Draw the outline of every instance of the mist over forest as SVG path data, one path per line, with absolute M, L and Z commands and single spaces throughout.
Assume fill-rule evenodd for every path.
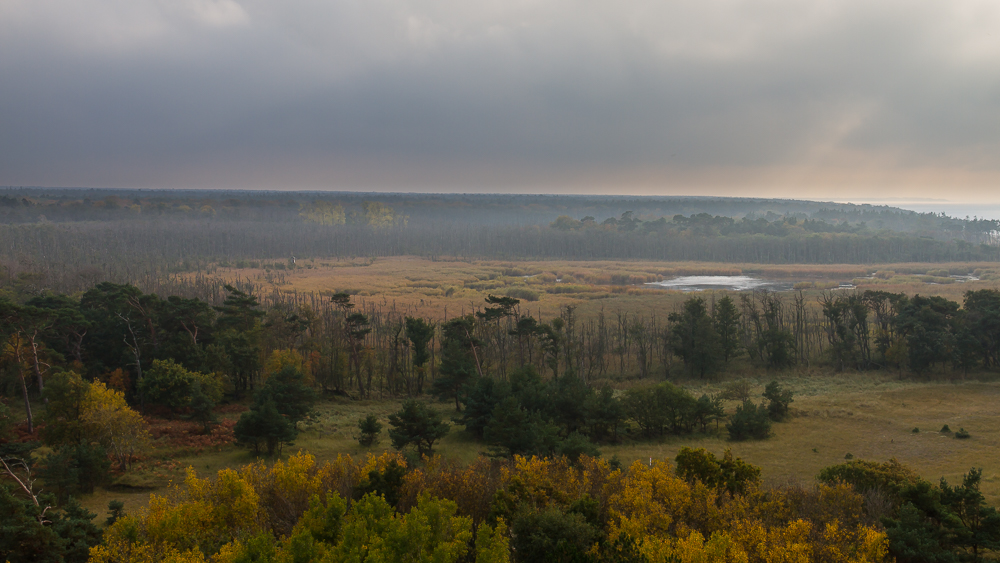
M 181 272 L 202 272 L 216 265 L 236 265 L 237 261 L 402 256 L 474 259 L 627 259 L 763 263 L 860 264 L 904 262 L 998 261 L 998 221 L 914 212 L 887 206 L 754 198 L 362 193 L 8 188 L 0 192 L 0 269 L 7 282 L 24 273 L 42 274 L 53 289 L 79 291 L 100 280 L 157 286 L 151 282 Z

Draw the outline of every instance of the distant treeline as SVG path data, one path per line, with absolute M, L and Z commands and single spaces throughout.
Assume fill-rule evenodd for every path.
M 1000 261 L 1000 247 L 957 240 L 945 241 L 896 234 L 818 233 L 782 236 L 763 234 L 732 236 L 696 236 L 607 229 L 560 230 L 547 227 L 448 225 L 413 225 L 373 228 L 366 225 L 322 225 L 299 223 L 220 222 L 194 219 L 157 219 L 140 222 L 104 222 L 57 224 L 0 225 L 0 283 L 8 283 L 20 273 L 43 274 L 53 290 L 78 291 L 103 279 L 155 288 L 156 281 L 173 272 L 198 271 L 219 264 L 235 264 L 241 260 L 277 260 L 284 262 L 293 258 L 337 258 L 411 256 L 481 259 L 635 260 L 700 261 L 775 264 L 802 264 L 986 261 Z
M 340 207 L 348 223 L 364 221 L 371 205 L 387 207 L 416 224 L 547 225 L 559 216 L 596 218 L 598 222 L 628 214 L 638 220 L 648 221 L 666 217 L 703 215 L 724 217 L 775 220 L 790 217 L 856 225 L 864 222 L 873 230 L 886 230 L 947 238 L 960 237 L 965 232 L 997 231 L 997 221 L 955 218 L 935 213 L 922 213 L 881 205 L 756 198 L 546 195 L 512 194 L 441 194 L 346 192 L 283 192 L 219 190 L 144 190 L 0 188 L 0 223 L 136 220 L 152 217 L 206 215 L 218 220 L 298 222 L 312 208 Z
M 779 200 L 570 196 L 228 192 L 76 190 L 8 190 L 0 198 L 0 285 L 8 285 L 21 274 L 41 275 L 50 290 L 68 292 L 81 291 L 102 280 L 136 284 L 148 291 L 157 290 L 173 272 L 201 272 L 221 264 L 312 258 L 367 258 L 408 255 L 435 258 L 526 260 L 649 260 L 793 264 L 1000 261 L 998 221 L 959 219 L 882 207 Z

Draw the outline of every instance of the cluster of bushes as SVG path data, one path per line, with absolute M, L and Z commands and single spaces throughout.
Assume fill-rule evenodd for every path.
M 455 417 L 475 438 L 483 440 L 496 455 L 545 455 L 555 453 L 566 454 L 574 458 L 583 453 L 596 454 L 595 442 L 616 441 L 626 415 L 620 402 L 609 387 L 596 391 L 574 376 L 565 376 L 552 380 L 544 380 L 531 365 L 511 371 L 507 381 L 484 377 L 475 379 L 466 388 L 462 397 L 463 411 Z
M 952 486 L 943 477 L 937 485 L 924 480 L 907 467 L 893 459 L 887 462 L 856 460 L 823 469 L 818 478 L 823 483 L 847 483 L 866 498 L 865 507 L 868 516 L 882 524 L 888 541 L 889 551 L 900 562 L 944 562 L 993 560 L 1000 550 L 1000 514 L 995 507 L 988 505 L 980 489 L 982 469 L 973 468 L 963 476 L 961 484 Z
M 306 384 L 304 374 L 293 365 L 285 365 L 275 373 L 271 374 L 254 394 L 254 399 L 250 410 L 242 414 L 233 431 L 238 444 L 251 448 L 257 456 L 263 451 L 272 456 L 280 452 L 283 446 L 291 443 L 298 435 L 297 423 L 309 416 L 317 396 L 314 390 Z
M 618 442 L 626 434 L 649 438 L 709 431 L 714 422 L 715 429 L 726 417 L 721 396 L 695 396 L 686 390 L 666 382 L 653 386 L 633 388 L 618 397 L 608 385 L 596 391 L 572 375 L 546 381 L 530 366 L 512 371 L 507 382 L 485 377 L 474 379 L 464 391 L 455 420 L 477 439 L 488 445 L 491 456 L 508 458 L 517 455 L 564 455 L 574 462 L 582 455 L 599 456 L 597 444 Z M 393 446 L 400 450 L 412 444 L 420 456 L 433 454 L 433 444 L 448 433 L 449 428 L 439 412 L 416 400 L 407 400 L 400 411 L 389 417 L 389 433 Z M 766 386 L 763 396 L 767 401 L 757 405 L 746 398 L 729 419 L 726 428 L 731 440 L 764 439 L 770 435 L 772 421 L 782 421 L 788 417 L 793 394 L 774 381 Z M 378 440 L 383 426 L 374 414 L 358 421 L 359 443 L 368 447 Z
M 620 470 L 603 460 L 582 456 L 575 465 L 564 458 L 479 459 L 464 467 L 434 458 L 421 467 L 408 466 L 403 456 L 387 454 L 356 461 L 345 455 L 321 464 L 305 453 L 267 467 L 259 464 L 219 472 L 215 479 L 201 479 L 191 471 L 178 495 L 153 498 L 148 512 L 122 516 L 105 532 L 102 544 L 91 552 L 93 563 L 111 563 L 127 552 L 131 561 L 325 561 L 548 562 L 565 563 L 746 561 L 756 563 L 788 560 L 792 553 L 801 561 L 883 562 L 888 558 L 886 534 L 865 515 L 864 497 L 847 485 L 835 484 L 801 488 L 761 488 L 758 469 L 728 455 L 720 459 L 703 450 L 684 450 L 673 467 L 669 462 L 637 463 Z

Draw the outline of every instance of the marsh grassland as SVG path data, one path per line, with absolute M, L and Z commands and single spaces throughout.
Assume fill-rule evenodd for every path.
M 912 294 L 938 295 L 960 302 L 965 291 L 1000 287 L 1000 268 L 994 263 L 908 263 L 881 265 L 832 264 L 828 265 L 774 265 L 701 262 L 605 261 L 510 261 L 431 259 L 416 257 L 393 257 L 370 259 L 301 261 L 294 270 L 262 268 L 215 268 L 212 275 L 228 280 L 245 279 L 259 282 L 270 291 L 285 293 L 313 293 L 323 295 L 345 292 L 365 301 L 417 312 L 433 318 L 455 317 L 481 308 L 487 294 L 508 295 L 521 299 L 521 308 L 542 318 L 555 317 L 561 308 L 572 304 L 583 317 L 603 309 L 665 315 L 674 312 L 687 295 L 683 292 L 644 285 L 684 275 L 725 276 L 743 275 L 786 282 L 812 298 L 842 285 Z M 962 281 L 949 275 L 975 275 L 976 281 Z

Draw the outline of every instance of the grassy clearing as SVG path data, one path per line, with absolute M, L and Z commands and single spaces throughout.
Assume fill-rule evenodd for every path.
M 984 471 L 983 492 L 991 503 L 1000 503 L 1000 465 L 996 456 L 1000 443 L 1000 416 L 995 407 L 1000 396 L 1000 384 L 991 382 L 922 383 L 902 382 L 886 378 L 856 375 L 836 377 L 798 377 L 781 380 L 796 394 L 791 421 L 774 425 L 774 436 L 767 441 L 734 443 L 726 441 L 724 429 L 715 435 L 671 438 L 660 443 L 636 443 L 604 448 L 604 456 L 616 455 L 624 462 L 652 458 L 672 458 L 682 446 L 703 447 L 719 455 L 730 447 L 734 454 L 762 468 L 763 476 L 771 482 L 809 482 L 826 466 L 844 462 L 847 453 L 857 458 L 884 461 L 894 457 L 932 482 L 944 477 L 954 483 L 972 467 L 982 467 Z M 955 432 L 962 426 L 973 435 L 969 440 L 956 440 L 953 433 L 938 432 L 945 423 Z M 691 389 L 696 392 L 716 390 L 711 386 Z M 726 411 L 731 412 L 736 404 L 729 404 Z
M 1000 382 L 916 383 L 869 375 L 814 376 L 788 375 L 780 381 L 795 391 L 792 420 L 774 425 L 774 436 L 764 442 L 728 442 L 723 425 L 714 433 L 668 438 L 661 441 L 631 441 L 601 448 L 605 457 L 615 456 L 624 463 L 673 458 L 681 447 L 704 447 L 720 456 L 729 447 L 735 455 L 760 466 L 767 482 L 811 482 L 823 467 L 843 462 L 848 452 L 856 458 L 885 461 L 894 456 L 931 482 L 943 477 L 955 483 L 972 467 L 984 468 L 983 492 L 991 503 L 1000 503 L 1000 415 L 995 406 L 1000 400 Z M 357 457 L 390 449 L 387 417 L 399 408 L 400 400 L 352 401 L 337 399 L 318 404 L 316 416 L 302 425 L 302 434 L 284 455 L 303 449 L 323 460 L 346 454 Z M 183 479 L 184 468 L 190 465 L 202 476 L 226 467 L 237 467 L 255 461 L 249 453 L 232 445 L 218 450 L 148 464 L 129 475 L 131 482 L 145 483 L 148 488 L 101 491 L 83 500 L 86 507 L 103 515 L 110 499 L 122 499 L 131 511 L 147 505 L 150 491 L 162 494 L 169 485 Z M 486 448 L 473 440 L 457 425 L 436 450 L 443 456 L 467 463 Z M 384 427 L 379 444 L 364 449 L 355 441 L 357 420 L 370 413 L 377 413 Z M 688 385 L 695 394 L 718 392 L 720 383 Z M 962 427 L 972 434 L 969 440 L 956 440 L 953 433 L 938 432 L 945 423 L 956 433 Z M 450 404 L 431 403 L 449 419 L 454 411 Z M 736 403 L 729 403 L 726 410 L 731 413 Z

